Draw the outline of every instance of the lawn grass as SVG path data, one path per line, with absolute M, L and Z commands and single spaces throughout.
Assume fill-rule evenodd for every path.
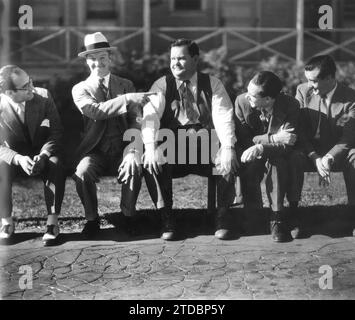
M 43 196 L 43 188 L 41 180 L 30 178 L 25 178 L 15 182 L 13 188 L 13 212 L 18 221 L 25 227 L 39 221 L 45 221 L 47 215 Z M 332 182 L 329 187 L 323 188 L 318 186 L 318 176 L 314 173 L 307 173 L 303 190 L 302 199 L 300 206 L 304 207 L 321 206 L 330 206 L 345 205 L 347 202 L 346 192 L 342 174 L 338 173 L 332 173 Z M 173 180 L 174 203 L 174 208 L 179 209 L 196 209 L 207 208 L 207 178 L 192 175 L 182 178 Z M 121 187 L 113 177 L 103 177 L 98 185 L 99 209 L 100 216 L 114 212 L 120 212 L 119 204 L 121 197 Z M 82 205 L 76 191 L 74 181 L 68 177 L 66 184 L 65 194 L 60 217 L 65 220 L 70 224 L 84 219 L 84 214 Z M 143 181 L 142 187 L 137 204 L 137 211 L 143 211 L 155 208 L 154 207 L 145 184 Z M 264 184 L 262 184 L 264 206 L 267 206 L 267 201 Z

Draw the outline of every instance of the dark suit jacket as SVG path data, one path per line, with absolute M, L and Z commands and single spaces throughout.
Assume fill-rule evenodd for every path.
M 125 131 L 129 127 L 128 122 L 130 121 L 129 116 L 126 111 L 129 102 L 122 94 L 136 91 L 131 81 L 119 77 L 112 74 L 111 73 L 109 83 L 109 88 L 111 99 L 106 101 L 105 100 L 101 90 L 98 86 L 98 83 L 92 83 L 90 77 L 74 86 L 72 90 L 73 99 L 80 112 L 83 114 L 84 122 L 84 130 L 81 141 L 74 156 L 74 161 L 78 161 L 92 150 L 100 141 L 107 126 L 107 119 L 116 117 L 120 131 L 121 129 L 122 138 Z
M 339 83 L 334 93 L 330 104 L 330 108 L 326 120 L 328 123 L 329 131 L 317 141 L 314 138 L 316 132 L 319 119 L 319 115 L 318 110 L 320 97 L 314 94 L 312 89 L 307 86 L 306 82 L 297 87 L 296 97 L 300 103 L 301 110 L 300 117 L 301 134 L 300 136 L 302 147 L 308 156 L 314 151 L 321 156 L 327 153 L 331 154 L 336 161 L 344 157 L 355 144 L 355 91 L 352 89 Z
M 59 115 L 53 100 L 49 92 L 43 88 L 35 88 L 34 96 L 32 100 L 26 102 L 25 109 L 25 123 L 28 129 L 28 135 L 20 121 L 17 114 L 11 105 L 4 97 L 0 95 L 0 159 L 11 165 L 14 156 L 18 153 L 23 152 L 24 146 L 26 150 L 31 150 L 35 153 L 39 153 L 45 150 L 51 155 L 57 155 L 61 151 L 62 135 L 63 131 Z
M 260 112 L 252 108 L 246 97 L 246 93 L 237 96 L 235 103 L 236 127 L 237 146 L 243 150 L 255 144 L 262 144 L 264 148 L 263 157 L 267 158 L 280 156 L 285 154 L 290 151 L 291 147 L 280 143 L 272 143 L 270 139 L 270 135 L 277 133 L 281 128 L 288 129 L 294 128 L 296 133 L 298 123 L 299 111 L 299 104 L 297 100 L 290 96 L 283 94 L 278 95 L 273 106 L 273 113 L 269 121 L 269 125 L 266 133 L 264 132 L 264 128 L 260 116 Z

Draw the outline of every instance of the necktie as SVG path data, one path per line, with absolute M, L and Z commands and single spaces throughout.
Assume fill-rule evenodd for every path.
M 261 110 L 260 119 L 263 125 L 264 132 L 267 132 L 269 126 L 269 122 L 270 116 L 267 112 L 267 111 L 263 109 Z
M 324 130 L 324 126 L 326 123 L 326 121 L 328 113 L 328 109 L 326 101 L 326 96 L 320 96 L 319 102 L 318 117 L 318 121 L 317 128 L 315 136 L 315 138 L 319 139 L 321 135 L 325 133 Z
M 18 115 L 20 120 L 24 125 L 25 121 L 25 107 L 22 103 L 18 103 L 17 109 L 18 111 Z
M 99 81 L 99 87 L 101 90 L 103 94 L 104 98 L 105 101 L 109 99 L 109 92 L 108 88 L 104 85 L 104 78 L 100 78 Z
M 196 123 L 199 117 L 199 113 L 198 112 L 194 107 L 194 98 L 192 93 L 190 89 L 189 90 L 189 85 L 190 81 L 186 79 L 180 87 L 180 93 L 181 97 L 182 105 L 186 114 L 187 119 L 193 123 Z

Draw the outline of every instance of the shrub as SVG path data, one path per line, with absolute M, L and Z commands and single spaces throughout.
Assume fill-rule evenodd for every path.
M 201 54 L 200 65 L 200 70 L 216 76 L 223 82 L 233 102 L 237 95 L 245 91 L 249 81 L 256 71 L 267 70 L 275 73 L 280 77 L 284 84 L 283 91 L 291 95 L 295 95 L 297 85 L 305 81 L 303 69 L 303 66 L 297 66 L 294 62 L 282 61 L 278 56 L 274 56 L 262 61 L 257 65 L 252 66 L 242 65 L 237 61 L 228 61 L 227 56 L 227 51 L 225 47 L 221 47 Z M 142 57 L 138 56 L 137 52 L 133 51 L 125 56 L 121 56 L 120 59 L 116 60 L 112 69 L 114 73 L 131 80 L 138 91 L 148 91 L 153 82 L 160 77 L 170 71 L 169 67 L 170 63 L 168 53 L 161 55 L 145 55 Z M 82 71 L 75 74 L 69 79 L 65 79 L 57 77 L 46 85 L 53 95 L 59 110 L 64 110 L 73 106 L 71 95 L 71 89 L 74 84 L 82 80 L 86 77 L 87 72 Z M 355 88 L 355 64 L 352 62 L 338 63 L 338 68 L 337 79 L 341 82 Z

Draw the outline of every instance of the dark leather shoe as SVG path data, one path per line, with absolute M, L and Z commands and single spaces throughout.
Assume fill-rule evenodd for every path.
M 14 234 L 15 230 L 14 224 L 9 224 L 11 225 L 5 225 L 1 226 L 0 231 L 0 245 L 8 245 L 12 244 L 14 238 Z
M 139 225 L 139 221 L 138 216 L 125 216 L 125 228 L 127 232 L 130 236 L 137 236 L 140 234 Z
M 161 215 L 162 224 L 161 239 L 168 241 L 170 241 L 176 239 L 177 235 L 176 226 L 176 219 L 175 215 L 170 211 L 172 210 L 162 210 Z
M 275 242 L 287 242 L 292 240 L 291 234 L 289 229 L 284 221 L 278 220 L 273 220 L 271 221 L 270 222 L 270 228 L 272 239 Z
M 232 234 L 231 227 L 231 215 L 228 210 L 224 209 L 217 211 L 215 222 L 215 237 L 221 240 L 225 240 L 231 238 Z
M 58 241 L 58 237 L 60 232 L 59 230 L 59 226 L 57 225 L 47 225 L 47 229 L 42 239 L 44 246 L 49 246 L 56 245 Z
M 82 231 L 83 236 L 87 239 L 91 239 L 95 237 L 99 232 L 100 230 L 100 223 L 99 219 L 98 219 L 91 221 L 87 221 Z

